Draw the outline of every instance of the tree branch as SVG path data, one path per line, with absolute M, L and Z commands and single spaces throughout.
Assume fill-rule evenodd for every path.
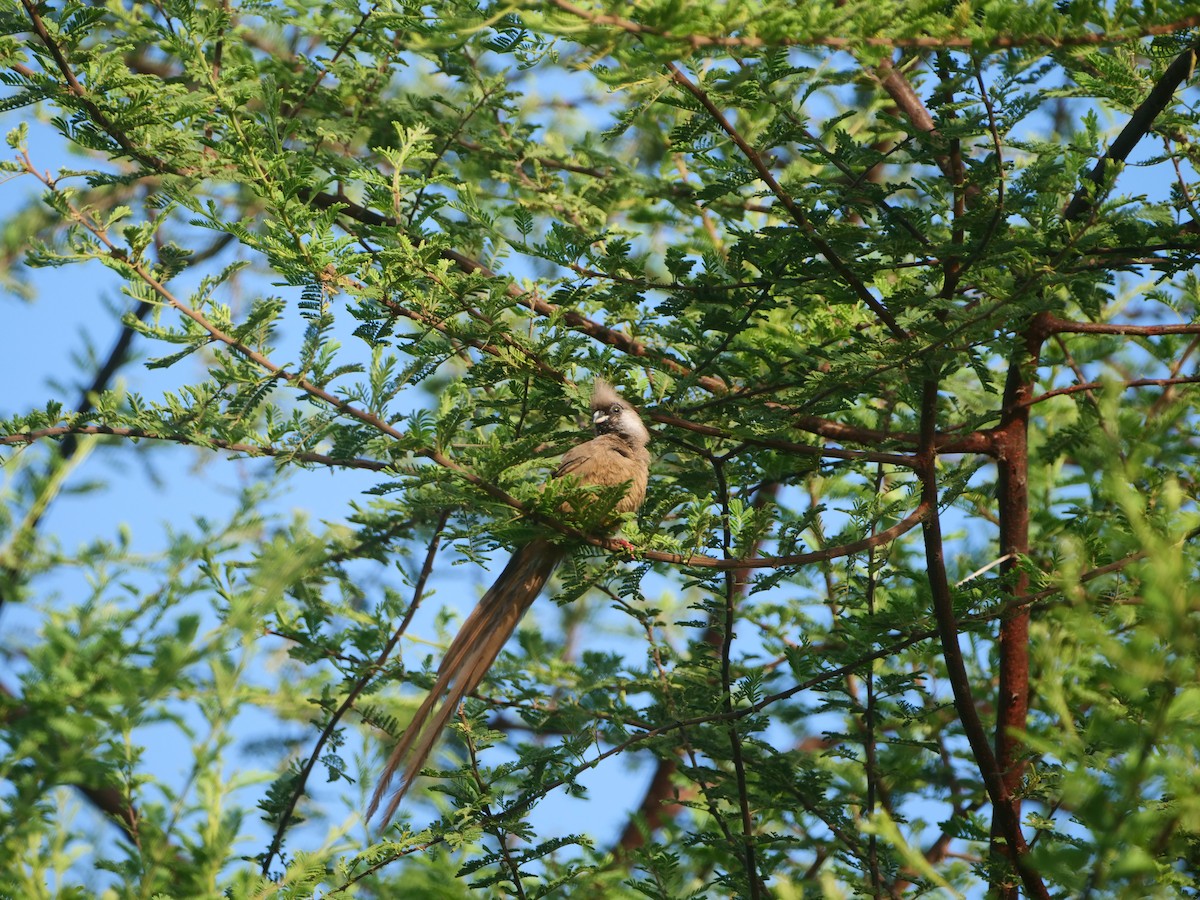
M 1101 381 L 1094 381 L 1066 386 L 1048 391 L 1035 397 L 1030 397 L 1016 401 L 1020 406 L 1030 407 L 1058 396 L 1063 396 L 1105 388 L 1113 383 Z M 1163 378 L 1144 378 L 1115 383 L 1123 390 L 1145 387 L 1167 387 L 1175 385 L 1200 383 L 1200 376 L 1180 376 Z
M 652 348 L 621 331 L 607 327 L 571 310 L 566 310 L 541 298 L 536 292 L 527 291 L 509 280 L 505 288 L 506 294 L 519 304 L 544 317 L 559 317 L 569 327 L 635 358 L 644 358 L 656 361 L 674 375 L 685 378 L 691 375 L 690 369 L 661 350 Z M 340 212 L 363 224 L 401 228 L 401 222 L 355 203 L 344 195 L 316 192 L 311 195 L 310 202 L 322 209 L 338 208 Z M 438 252 L 440 257 L 455 264 L 458 269 L 469 274 L 476 273 L 490 279 L 501 279 L 500 275 L 482 263 L 452 249 L 442 247 Z M 711 376 L 700 376 L 696 384 L 716 393 L 724 393 L 729 387 L 721 380 Z M 418 246 L 422 240 L 414 238 Z
M 816 228 L 788 192 L 784 190 L 760 155 L 736 129 L 703 89 L 694 83 L 673 63 L 668 63 L 668 69 L 674 80 L 703 105 L 709 115 L 734 143 L 782 205 L 799 229 L 864 304 L 868 306 L 897 340 L 906 340 L 909 336 L 879 299 L 875 297 L 861 280 L 841 258 L 829 243 L 819 235 Z
M 728 733 L 742 827 L 742 852 L 751 900 L 760 898 L 763 887 L 760 881 L 755 843 L 755 831 L 751 812 L 742 742 L 735 720 L 730 720 Z M 736 603 L 743 590 L 738 585 L 739 570 L 730 568 L 725 570 L 724 620 L 722 625 L 720 660 L 722 707 L 727 714 L 733 711 L 732 647 L 735 635 Z M 723 554 L 727 560 L 732 552 L 732 535 L 728 487 L 724 473 L 723 460 L 715 458 L 711 460 L 718 491 L 722 524 L 721 537 Z
M 444 529 L 450 513 L 446 510 L 442 512 L 427 548 L 423 564 L 413 588 L 413 596 L 401 622 L 374 661 L 354 683 L 350 690 L 326 723 L 297 778 L 287 804 L 279 816 L 279 820 L 270 844 L 262 857 L 261 872 L 268 876 L 271 863 L 282 847 L 283 837 L 291 822 L 292 815 L 301 796 L 305 793 L 308 779 L 320 758 L 322 750 L 343 717 L 353 707 L 356 700 L 383 668 L 400 638 L 405 633 L 423 598 L 425 586 L 431 574 Z
M 1045 331 L 1045 318 L 1037 317 L 1028 328 L 1024 342 L 1012 352 L 1004 390 L 1000 425 L 995 431 L 999 533 L 1000 570 L 1005 583 L 1005 592 L 1015 600 L 1028 592 L 1029 577 L 1018 561 L 1029 554 L 1030 536 L 1028 431 L 1029 419 L 1028 400 L 1031 396 Z M 1016 605 L 1008 615 L 1001 617 L 997 640 L 998 664 L 997 708 L 995 739 L 996 764 L 1004 786 L 1006 809 L 1001 810 L 993 797 L 991 853 L 1010 857 L 1020 872 L 1017 846 L 1011 839 L 1011 830 L 1020 829 L 1021 811 L 1019 792 L 1022 782 L 1020 737 L 1026 730 L 1029 708 L 1030 676 L 1029 641 L 1030 608 Z M 1016 885 L 1000 891 L 1016 900 Z
M 936 473 L 936 455 L 933 440 L 938 390 L 936 382 L 929 381 L 924 385 L 921 418 L 923 443 L 922 454 L 923 466 L 917 470 L 922 486 L 922 503 L 931 509 L 923 525 L 927 569 L 938 633 L 957 712 L 1004 836 L 1012 850 L 1012 859 L 1030 896 L 1043 900 L 1049 900 L 1049 893 L 1036 872 L 1031 869 L 1026 858 L 1028 849 L 1018 821 L 1014 819 L 1010 795 L 978 714 L 959 641 L 959 630 L 945 567 L 942 535 L 937 510 L 939 500 Z
M 164 160 L 139 148 L 108 116 L 91 98 L 90 94 L 76 78 L 62 50 L 50 35 L 35 3 L 30 0 L 21 0 L 35 32 L 52 56 L 67 85 L 69 91 L 103 130 L 131 157 L 148 166 L 156 172 L 172 172 L 178 174 L 190 174 L 190 170 L 176 169 Z
M 197 439 L 189 435 L 157 433 L 138 428 L 97 425 L 64 425 L 44 428 L 29 432 L 0 435 L 0 445 L 14 446 L 33 443 L 42 439 L 74 435 L 105 435 L 137 440 L 151 440 L 171 442 L 192 446 L 202 446 Z M 203 440 L 203 445 L 249 456 L 290 459 L 332 467 L 384 471 L 394 464 L 365 458 L 340 458 L 318 453 L 230 441 L 205 436 Z
M 1190 48 L 1179 55 L 1166 70 L 1131 116 L 1125 127 L 1111 145 L 1108 152 L 1099 159 L 1062 214 L 1063 219 L 1068 222 L 1080 219 L 1095 203 L 1094 190 L 1102 185 L 1108 161 L 1123 162 L 1142 138 L 1149 133 L 1155 120 L 1171 101 L 1179 85 L 1191 76 L 1195 68 L 1200 38 Z

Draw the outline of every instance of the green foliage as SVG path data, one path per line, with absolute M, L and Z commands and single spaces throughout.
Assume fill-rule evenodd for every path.
M 31 624 L 4 632 L 0 693 L 0 894 L 13 896 L 752 897 L 1033 894 L 1170 898 L 1200 892 L 1200 721 L 1195 428 L 1197 114 L 1165 80 L 1196 47 L 1194 3 L 992 2 L 513 4 L 167 3 L 24 5 L 0 11 L 0 113 L 11 119 L 6 178 L 41 195 L 9 214 L 0 241 L 6 287 L 29 293 L 44 267 L 76 267 L 121 285 L 109 311 L 122 333 L 110 366 L 89 346 L 78 366 L 87 389 L 8 399 L 0 554 L 4 612 Z M 358 814 L 457 624 L 463 574 L 490 580 L 505 551 L 536 536 L 568 546 L 558 578 L 460 714 L 393 827 L 364 827 Z M 46 513 L 100 488 L 102 458 L 192 477 L 164 445 L 244 460 L 233 510 L 170 526 L 150 552 L 122 531 L 67 548 Z M 645 505 L 621 524 L 626 548 L 603 540 L 621 492 L 546 477 L 580 434 L 590 382 L 608 378 L 645 411 L 656 457 Z M 305 489 L 334 472 L 343 512 L 319 525 L 305 510 Z M 1007 809 L 1030 847 L 1015 865 L 1004 829 Z M 47 133 L 75 155 L 70 169 L 44 158 Z M 148 380 L 131 391 L 116 373 L 133 361 Z

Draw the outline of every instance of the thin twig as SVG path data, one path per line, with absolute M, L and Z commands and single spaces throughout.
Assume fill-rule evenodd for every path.
M 730 720 L 728 734 L 737 788 L 738 803 L 741 815 L 742 835 L 741 843 L 746 875 L 752 900 L 759 900 L 761 887 L 755 845 L 755 832 L 749 804 L 749 797 L 742 743 L 736 721 Z M 725 593 L 723 633 L 720 654 L 722 706 L 727 713 L 732 712 L 732 649 L 735 632 L 735 608 L 738 595 L 737 569 L 726 569 L 724 575 Z M 732 555 L 732 535 L 730 519 L 729 494 L 722 458 L 711 458 L 717 488 L 722 520 L 722 548 L 725 559 Z
M 1164 387 L 1176 385 L 1200 383 L 1200 376 L 1181 376 L 1165 378 L 1143 378 L 1120 382 L 1112 382 L 1096 381 L 1070 385 L 1048 391 L 1040 395 L 1019 401 L 1021 406 L 1032 406 L 1046 401 L 1054 397 L 1094 391 L 1114 384 L 1124 390 L 1145 387 Z
M 356 700 L 383 668 L 400 638 L 405 633 L 423 598 L 425 586 L 432 572 L 433 565 L 450 511 L 442 511 L 428 546 L 422 568 L 414 585 L 412 599 L 401 622 L 375 659 L 357 679 L 344 699 L 325 724 L 305 764 L 300 770 L 288 802 L 280 815 L 275 833 L 262 861 L 261 872 L 267 876 L 274 857 L 281 849 L 284 835 L 291 822 L 292 814 L 300 798 L 305 792 L 308 778 L 319 760 L 323 749 L 343 717 L 353 706 Z
M 819 235 L 816 228 L 790 194 L 784 190 L 760 155 L 739 132 L 703 89 L 688 78 L 676 64 L 668 63 L 668 70 L 675 81 L 700 102 L 713 120 L 730 138 L 786 210 L 794 223 L 862 302 L 869 307 L 896 339 L 903 340 L 910 337 L 879 299 L 874 296 L 862 281 L 827 241 Z
M 153 432 L 140 428 L 100 425 L 64 425 L 49 427 L 32 431 L 0 435 L 0 445 L 14 446 L 33 443 L 48 438 L 76 435 L 95 435 L 119 437 L 134 440 L 151 440 L 177 443 L 196 446 L 200 440 L 194 436 Z M 392 463 L 358 457 L 343 458 L 307 451 L 230 441 L 206 436 L 202 439 L 205 446 L 256 457 L 291 459 L 337 468 L 363 469 L 373 471 L 384 471 L 391 467 Z

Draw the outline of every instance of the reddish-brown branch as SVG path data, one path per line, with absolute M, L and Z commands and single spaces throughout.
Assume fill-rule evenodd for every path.
M 1029 406 L 1042 342 L 1048 323 L 1043 317 L 1031 324 L 1021 352 L 1015 352 L 1007 374 L 1000 425 L 994 433 L 998 474 L 997 496 L 1002 577 L 1009 596 L 1018 600 L 1028 591 L 1029 578 L 1019 561 L 1029 553 L 1028 438 Z M 998 636 L 998 678 L 995 744 L 996 764 L 1003 782 L 1006 810 L 993 806 L 991 853 L 1014 857 L 1015 845 L 1009 838 L 1012 824 L 1021 822 L 1020 790 L 1022 781 L 1021 755 L 1029 702 L 1029 607 L 1021 604 L 1001 620 Z M 1016 886 L 1001 886 L 1000 891 L 1015 900 Z
M 875 446 L 891 442 L 901 446 L 917 448 L 920 436 L 910 432 L 889 432 L 844 424 L 816 417 L 802 416 L 793 420 L 793 424 L 799 429 L 833 440 Z M 986 432 L 976 431 L 954 436 L 940 433 L 934 436 L 934 446 L 940 454 L 974 453 L 991 455 L 994 451 L 990 437 Z M 892 462 L 892 460 L 880 458 L 885 454 L 874 453 L 860 458 L 875 462 Z M 906 467 L 915 465 L 911 456 L 901 456 Z
M 876 80 L 915 129 L 933 144 L 933 160 L 955 191 L 954 203 L 961 209 L 975 204 L 980 192 L 979 185 L 965 184 L 965 174 L 960 151 L 944 138 L 937 128 L 933 117 L 905 74 L 895 67 L 890 59 L 883 59 L 870 74 Z M 1002 217 L 1002 210 L 998 208 L 989 227 L 989 232 L 994 231 Z M 983 238 L 976 252 L 976 258 L 981 255 L 989 240 Z M 966 270 L 959 260 L 952 263 Z M 984 102 L 988 103 L 985 95 Z
M 938 633 L 956 710 L 993 807 L 994 817 L 1012 853 L 1012 860 L 1030 897 L 1049 900 L 1049 894 L 1040 877 L 1029 865 L 1027 858 L 1028 849 L 1017 818 L 1013 814 L 1012 798 L 979 716 L 959 642 L 959 628 L 945 566 L 942 534 L 937 510 L 939 501 L 933 440 L 937 411 L 938 385 L 931 380 L 925 385 L 921 411 L 922 465 L 917 471 L 922 487 L 922 502 L 931 509 L 923 525 L 927 569 Z
M 874 70 L 873 75 L 897 107 L 906 117 L 916 130 L 937 142 L 943 142 L 931 114 L 905 75 L 895 67 L 890 59 L 884 59 Z M 944 149 L 934 154 L 934 160 L 944 176 L 953 183 L 957 183 L 955 168 L 948 153 Z
M 914 465 L 912 457 L 905 455 L 870 451 L 837 449 L 797 443 L 780 439 L 757 437 L 745 437 L 716 426 L 694 422 L 666 413 L 651 411 L 648 415 L 653 421 L 698 434 L 735 440 L 751 445 L 780 450 L 787 453 L 814 457 L 872 462 L 910 468 Z M 834 440 L 845 440 L 866 444 L 871 442 L 870 436 L 877 433 L 813 417 L 805 417 L 794 421 L 798 428 Z
M 1015 402 L 1023 406 L 1028 407 L 1041 403 L 1054 397 L 1092 391 L 1104 388 L 1109 385 L 1102 381 L 1094 381 L 1066 386 L 1048 391 L 1035 397 L 1024 398 Z M 1200 383 L 1200 376 L 1180 376 L 1164 378 L 1145 378 L 1116 383 L 1124 390 L 1145 387 L 1167 387 L 1175 385 Z
M 1200 323 L 1168 324 L 1142 326 L 1117 323 L 1102 323 L 1066 320 L 1050 314 L 1040 314 L 1037 327 L 1043 336 L 1066 333 L 1129 336 L 1159 336 L 1175 334 L 1200 334 Z

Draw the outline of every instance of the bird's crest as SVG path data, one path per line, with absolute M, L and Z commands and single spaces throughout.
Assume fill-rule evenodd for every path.
M 602 379 L 595 379 L 591 404 L 592 409 L 607 409 L 615 403 L 626 406 L 630 405 L 620 397 L 609 383 Z

